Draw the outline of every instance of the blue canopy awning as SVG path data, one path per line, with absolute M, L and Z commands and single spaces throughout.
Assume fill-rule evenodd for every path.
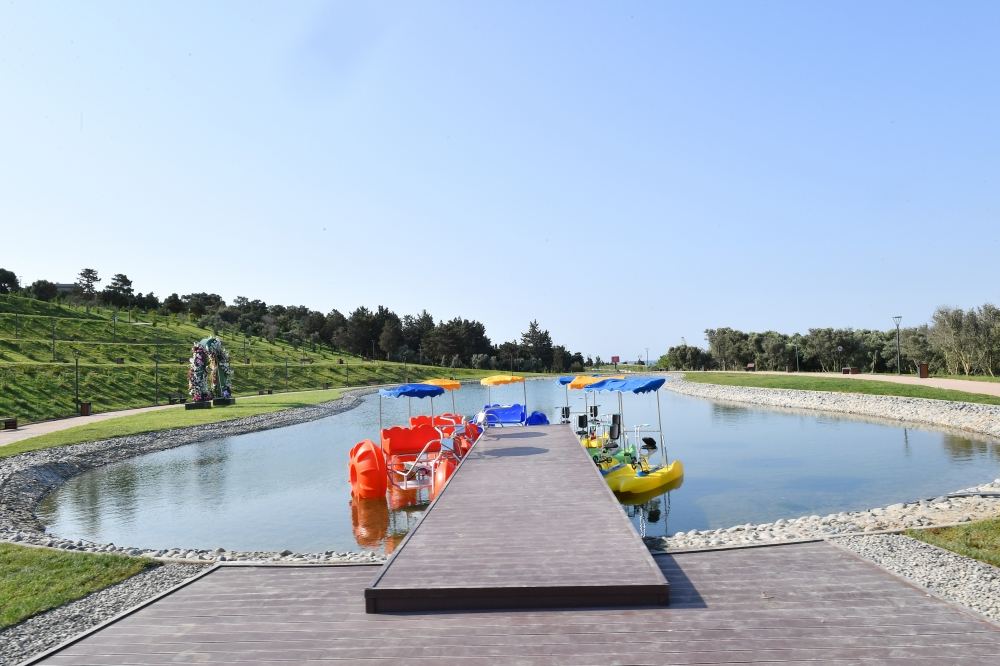
M 630 392 L 638 394 L 655 391 L 662 387 L 667 379 L 662 378 L 640 378 L 618 379 L 607 379 L 590 385 L 585 388 L 586 391 L 607 391 Z
M 566 385 L 570 383 L 576 378 L 575 374 L 570 376 L 563 376 L 559 377 L 557 381 L 561 385 Z
M 442 387 L 428 384 L 412 383 L 402 385 L 389 389 L 379 389 L 379 395 L 383 397 L 396 398 L 403 397 L 414 398 L 435 397 L 443 394 L 446 390 Z

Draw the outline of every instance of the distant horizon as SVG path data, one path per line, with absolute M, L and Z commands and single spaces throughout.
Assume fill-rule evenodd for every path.
M 890 329 L 895 314 L 907 325 L 928 322 L 937 306 L 970 307 L 1000 300 L 994 267 L 1000 252 L 1000 124 L 1000 90 L 994 85 L 1000 5 L 990 2 L 823 5 L 796 3 L 546 3 L 530 6 L 452 2 L 359 4 L 305 0 L 290 6 L 243 2 L 101 3 L 102 10 L 65 0 L 40 3 L 14 1 L 0 6 L 0 84 L 13 102 L 0 107 L 0 241 L 9 251 L 3 265 L 28 280 L 72 277 L 84 266 L 127 274 L 144 292 L 215 293 L 347 314 L 360 305 L 482 321 L 494 342 L 515 339 L 534 318 L 566 347 L 590 355 L 653 356 L 684 340 L 704 347 L 704 328 L 802 332 L 811 327 Z

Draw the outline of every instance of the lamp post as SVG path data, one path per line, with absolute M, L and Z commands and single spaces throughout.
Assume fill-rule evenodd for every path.
M 897 358 L 897 374 L 901 374 L 901 364 L 900 341 L 900 325 L 902 317 L 897 315 L 892 317 L 896 327 L 896 336 Z
M 116 311 L 112 317 L 113 327 L 113 331 L 112 344 L 116 343 L 116 329 L 118 316 Z
M 75 359 L 75 403 L 78 415 L 80 410 L 79 391 L 79 355 L 80 353 L 78 349 L 74 348 L 73 351 Z
M 800 372 L 799 365 L 799 359 L 797 349 L 797 344 L 793 344 L 793 348 L 795 356 L 796 372 L 796 373 Z

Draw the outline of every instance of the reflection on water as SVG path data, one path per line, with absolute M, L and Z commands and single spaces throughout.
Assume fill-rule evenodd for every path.
M 376 436 L 379 399 L 369 396 L 358 408 L 320 421 L 182 447 L 124 461 L 77 476 L 43 501 L 37 515 L 53 532 L 67 537 L 153 548 L 187 547 L 316 552 L 365 548 L 391 552 L 427 509 L 428 496 L 395 492 L 380 502 L 351 502 L 346 453 L 359 440 Z M 1000 477 L 1000 450 L 992 443 L 951 434 L 842 419 L 822 414 L 796 413 L 726 405 L 663 392 L 664 445 L 670 456 L 682 459 L 687 473 L 682 485 L 663 495 L 623 499 L 624 509 L 640 533 L 657 536 L 682 530 L 704 529 L 864 508 L 937 495 Z M 554 381 L 541 380 L 527 382 L 529 409 L 541 409 L 552 417 L 567 395 Z M 625 433 L 636 423 L 656 423 L 655 399 L 630 394 L 623 399 Z M 470 385 L 456 394 L 458 410 L 471 415 L 488 400 L 485 388 Z M 385 400 L 385 423 L 406 422 L 407 401 Z M 527 438 L 512 444 L 507 455 L 532 456 L 545 440 Z M 521 387 L 494 390 L 494 401 L 521 400 Z M 583 410 L 583 393 L 570 391 L 571 408 Z M 426 413 L 428 402 L 413 400 L 412 413 Z M 511 492 L 532 492 L 511 480 Z M 604 397 L 603 413 L 618 402 Z
M 675 491 L 683 485 L 683 477 L 671 482 L 662 488 L 647 493 L 622 495 L 617 497 L 626 513 L 633 522 L 641 537 L 665 536 L 669 534 L 669 524 L 668 519 L 670 511 L 671 491 Z M 662 529 L 654 529 L 659 525 Z
M 943 434 L 943 445 L 950 458 L 955 461 L 969 462 L 982 458 L 986 458 L 996 462 L 1000 462 L 1000 447 L 982 440 L 972 440 L 959 436 Z
M 411 489 L 405 490 L 394 487 L 390 487 L 387 497 L 366 499 L 352 497 L 349 501 L 351 507 L 353 531 L 357 544 L 367 549 L 380 550 L 390 555 L 409 531 L 419 521 L 430 502 L 427 489 Z

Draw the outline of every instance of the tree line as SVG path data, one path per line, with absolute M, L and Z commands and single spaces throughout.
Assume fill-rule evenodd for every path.
M 554 343 L 549 332 L 532 320 L 518 339 L 495 344 L 489 339 L 484 323 L 459 317 L 448 320 L 436 320 L 427 310 L 402 316 L 381 305 L 374 309 L 362 306 L 345 315 L 335 308 L 326 314 L 303 306 L 283 306 L 241 296 L 228 303 L 218 294 L 201 292 L 181 295 L 173 293 L 160 300 L 153 292 L 136 294 L 131 280 L 123 273 L 114 274 L 104 289 L 98 288 L 102 280 L 95 268 L 82 269 L 69 293 L 61 293 L 54 282 L 39 280 L 23 288 L 12 271 L 0 268 L 0 293 L 12 293 L 47 301 L 57 300 L 87 306 L 101 305 L 118 309 L 131 308 L 171 317 L 186 317 L 189 321 L 219 333 L 284 341 L 295 347 L 322 345 L 361 357 L 453 367 L 523 371 L 583 372 L 584 368 L 602 362 Z
M 658 363 L 660 367 L 677 370 L 713 369 L 740 370 L 752 362 L 758 370 L 838 371 L 847 365 L 871 372 L 897 372 L 897 328 L 882 330 L 842 328 L 814 328 L 805 333 L 786 334 L 774 331 L 748 332 L 724 327 L 705 330 L 708 349 L 685 344 L 671 347 Z M 990 303 L 966 310 L 942 306 L 935 311 L 929 323 L 899 329 L 899 371 L 907 373 L 916 372 L 919 363 L 927 363 L 931 372 L 949 374 L 997 376 L 1000 372 L 1000 309 Z

